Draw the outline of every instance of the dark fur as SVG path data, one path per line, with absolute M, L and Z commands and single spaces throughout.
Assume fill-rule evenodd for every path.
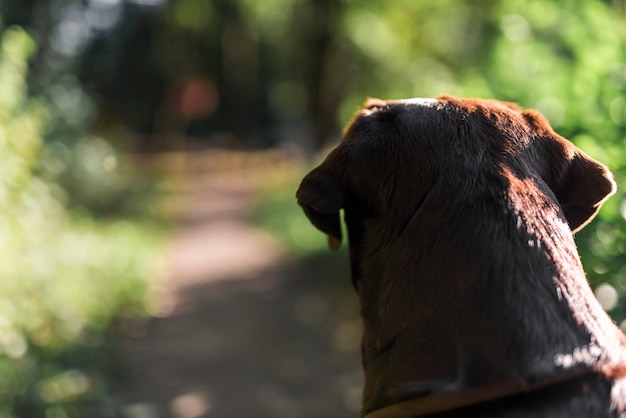
M 578 369 L 590 372 L 567 383 L 447 413 L 451 416 L 545 417 L 593 417 L 618 416 L 625 408 L 624 349 L 626 340 L 596 301 L 586 281 L 572 235 L 589 221 L 615 188 L 610 171 L 554 132 L 544 118 L 534 111 L 522 111 L 514 105 L 495 101 L 443 97 L 427 106 L 408 102 L 371 99 L 347 129 L 343 141 L 303 180 L 296 196 L 309 219 L 337 245 L 342 240 L 339 213 L 343 208 L 348 231 L 352 276 L 360 298 L 364 326 L 363 359 L 366 379 L 362 415 L 404 400 L 517 382 L 522 386 Z

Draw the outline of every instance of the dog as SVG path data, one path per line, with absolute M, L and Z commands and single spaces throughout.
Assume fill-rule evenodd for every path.
M 341 209 L 347 229 L 352 280 L 358 294 L 363 323 L 362 356 L 365 379 L 361 416 L 366 418 L 441 417 L 626 417 L 626 338 L 597 302 L 589 286 L 572 236 L 593 218 L 604 201 L 616 191 L 611 172 L 553 131 L 546 119 L 537 112 L 500 101 L 443 96 L 436 99 L 379 100 L 370 98 L 349 124 L 339 145 L 303 179 L 295 197 L 314 226 L 328 235 L 330 248 L 337 249 L 342 242 Z

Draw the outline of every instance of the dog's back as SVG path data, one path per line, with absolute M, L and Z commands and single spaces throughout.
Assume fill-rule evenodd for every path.
M 302 181 L 297 199 L 314 225 L 329 235 L 335 245 L 342 240 L 338 211 L 343 208 L 348 229 L 353 280 L 359 293 L 364 324 L 363 355 L 366 378 L 363 413 L 376 417 L 425 416 L 434 412 L 455 416 L 575 416 L 584 417 L 616 416 L 626 408 L 626 383 L 622 383 L 625 338 L 598 304 L 587 283 L 571 234 L 591 220 L 604 200 L 615 188 L 609 171 L 553 132 L 542 116 L 503 102 L 441 98 L 437 100 L 387 101 L 371 100 L 350 125 L 341 144 Z

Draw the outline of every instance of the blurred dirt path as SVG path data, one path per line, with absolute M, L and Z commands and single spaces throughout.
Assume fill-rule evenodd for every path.
M 362 382 L 359 359 L 359 323 L 356 317 L 356 301 L 345 268 L 338 269 L 316 260 L 295 260 L 288 257 L 275 239 L 248 224 L 248 216 L 264 180 L 262 167 L 253 160 L 236 169 L 202 170 L 214 156 L 207 154 L 201 157 L 195 156 L 176 193 L 174 217 L 177 225 L 165 263 L 161 292 L 161 309 L 157 317 L 130 327 L 122 343 L 127 378 L 119 397 L 120 410 L 129 418 L 173 418 L 230 417 L 283 418 L 344 417 L 357 416 Z

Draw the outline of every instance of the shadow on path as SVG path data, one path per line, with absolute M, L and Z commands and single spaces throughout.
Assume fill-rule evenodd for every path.
M 137 326 L 123 341 L 127 380 L 121 398 L 126 415 L 131 418 L 173 418 L 228 417 L 284 418 L 343 417 L 358 416 L 362 378 L 360 362 L 360 323 L 357 316 L 357 301 L 349 279 L 345 254 L 302 260 L 289 259 L 272 238 L 250 226 L 246 220 L 256 191 L 255 178 L 231 174 L 226 176 L 213 174 L 189 176 L 179 193 L 181 205 L 177 215 L 178 225 L 166 263 L 166 274 L 162 291 L 163 306 L 159 316 Z

